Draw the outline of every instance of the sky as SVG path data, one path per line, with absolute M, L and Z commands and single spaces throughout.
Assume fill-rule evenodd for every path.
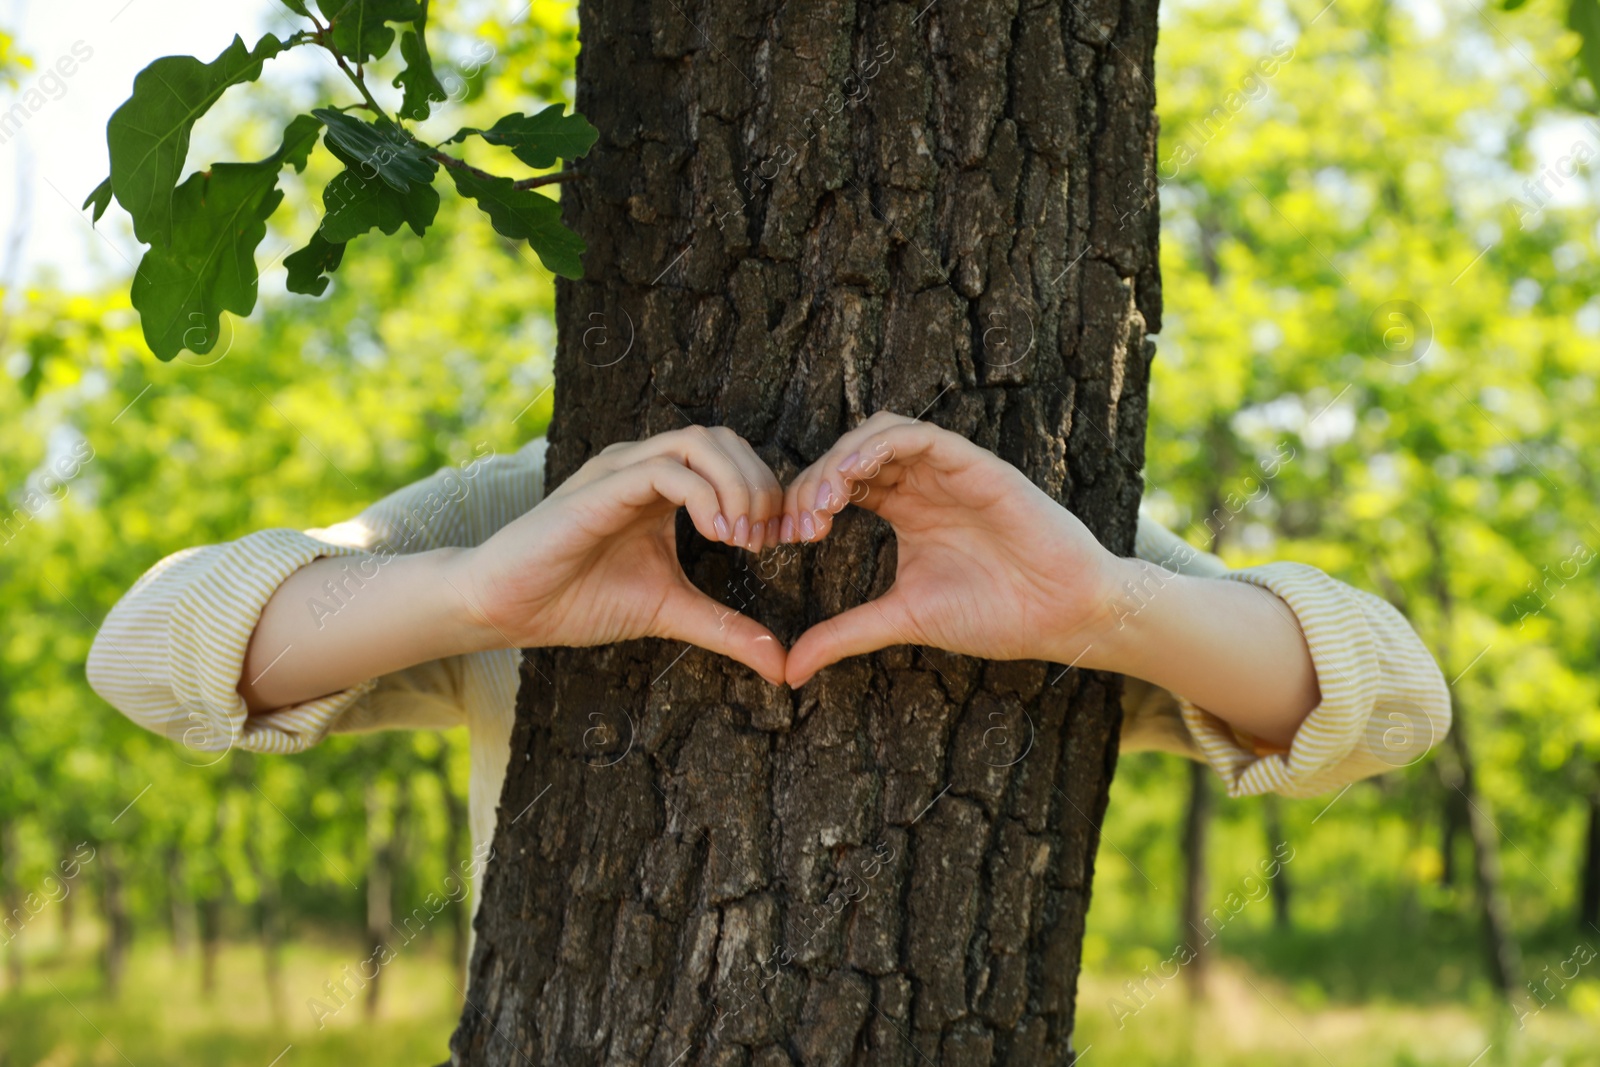
M 301 23 L 275 0 L 0 0 L 0 26 L 11 31 L 34 65 L 13 92 L 0 85 L 0 116 L 33 88 L 43 92 L 47 103 L 28 117 L 20 134 L 0 142 L 0 287 L 10 280 L 47 280 L 76 291 L 130 275 L 142 253 L 120 208 L 115 205 L 96 228 L 79 206 L 108 171 L 104 130 L 109 116 L 129 95 L 135 74 L 157 56 L 189 53 L 209 62 L 239 33 L 251 44 L 265 31 L 285 36 Z M 1600 156 L 1600 124 L 1581 125 L 1576 119 L 1555 119 L 1531 138 L 1539 160 L 1526 176 L 1493 175 L 1493 196 L 1502 200 L 1522 195 L 1522 178 L 1534 178 L 1581 145 L 1585 152 Z M 263 81 L 295 90 L 305 87 L 320 57 L 313 49 L 301 49 L 268 63 Z M 1550 199 L 1543 205 L 1528 203 L 1529 208 L 1571 203 L 1591 194 L 1589 182 L 1547 182 Z M 1424 31 L 1443 20 L 1435 0 L 1401 0 Z M 203 126 L 188 165 L 204 164 L 195 154 L 208 150 Z M 226 122 L 229 100 L 226 96 L 209 118 Z M 51 71 L 64 56 L 74 73 L 63 78 Z
M 283 37 L 285 8 L 271 0 L 0 0 L 0 25 L 13 34 L 21 51 L 33 58 L 34 69 L 23 73 L 15 92 L 0 88 L 0 114 L 33 87 L 43 91 L 48 103 L 28 117 L 20 134 L 0 144 L 0 239 L 8 247 L 0 256 L 0 277 L 31 279 L 51 269 L 66 288 L 85 288 L 106 277 L 130 274 L 141 253 L 117 208 L 94 229 L 78 206 L 108 172 L 104 127 L 111 113 L 129 96 L 135 74 L 157 56 L 190 53 L 209 62 L 240 32 L 251 45 L 261 33 L 274 29 Z M 39 84 L 63 56 L 74 73 Z

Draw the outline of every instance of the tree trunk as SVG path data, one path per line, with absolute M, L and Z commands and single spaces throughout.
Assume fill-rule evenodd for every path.
M 1515 1008 L 1511 992 L 1520 986 L 1521 961 L 1520 950 L 1511 927 L 1498 856 L 1498 833 L 1485 811 L 1486 801 L 1477 790 L 1475 768 L 1459 689 L 1451 685 L 1452 727 L 1437 761 L 1442 783 L 1461 798 L 1463 823 L 1472 844 L 1475 882 L 1483 925 L 1489 977 L 1494 987 Z M 1451 650 L 1453 603 L 1445 546 L 1436 527 L 1430 524 L 1425 530 L 1433 562 L 1430 572 L 1431 592 L 1439 608 L 1440 628 L 1435 650 L 1440 664 L 1452 664 Z
M 1278 873 L 1270 887 L 1273 904 L 1274 929 L 1281 933 L 1287 933 L 1292 929 L 1291 888 L 1289 868 L 1280 865 Z M 1278 847 L 1286 841 L 1282 819 L 1280 798 L 1275 794 L 1268 794 L 1263 797 L 1263 815 L 1268 857 L 1275 855 Z
M 1205 974 L 1210 957 L 1209 942 L 1215 932 L 1205 928 L 1207 887 L 1207 844 L 1212 798 L 1209 777 L 1212 772 L 1206 764 L 1189 761 L 1187 765 L 1189 790 L 1182 850 L 1185 874 L 1180 911 L 1180 934 L 1192 948 L 1194 956 L 1185 970 L 1191 999 L 1202 999 L 1205 989 Z
M 1458 877 L 1456 855 L 1457 841 L 1466 824 L 1466 804 L 1464 798 L 1444 781 L 1443 769 L 1439 769 L 1440 779 L 1444 786 L 1443 801 L 1441 809 L 1441 858 L 1440 885 L 1448 887 L 1456 886 Z
M 368 960 L 380 960 L 384 947 L 392 938 L 396 876 L 402 865 L 403 828 L 407 815 L 408 791 L 402 778 L 397 784 L 397 798 L 388 812 L 378 786 L 369 784 L 366 801 L 369 861 L 367 879 L 367 914 Z M 366 986 L 365 1017 L 371 1021 L 378 1014 L 384 971 L 379 965 Z
M 213 998 L 217 987 L 217 966 L 221 943 L 221 912 L 222 902 L 219 896 L 209 895 L 200 901 L 198 908 L 201 952 L 200 956 L 201 974 L 200 991 L 203 998 L 209 1001 Z
M 581 0 L 577 103 L 602 136 L 563 195 L 563 216 L 588 243 L 584 280 L 557 284 L 557 395 L 547 470 L 552 488 L 607 443 L 702 422 L 738 430 L 785 480 L 868 414 L 884 408 L 932 420 L 999 452 L 1077 514 L 1115 552 L 1131 551 L 1140 488 L 1148 363 L 1158 322 L 1153 93 L 1154 2 L 1045 5 L 1023 13 L 1004 3 L 711 5 Z M 469 1000 L 452 1043 L 454 1064 L 1070 1064 L 1081 939 L 1121 716 L 1119 679 L 1040 663 L 986 663 L 906 646 L 840 663 L 797 692 L 768 685 L 738 665 L 678 644 L 642 643 L 529 652 L 473 957 Z M 808 625 L 883 592 L 895 573 L 894 537 L 873 516 L 847 509 L 826 544 L 772 551 L 755 564 L 697 539 L 680 519 L 680 554 L 692 579 L 715 596 L 738 586 L 738 603 L 789 642 Z
M 1584 843 L 1580 889 L 1577 912 L 1580 926 L 1595 928 L 1600 927 L 1600 787 L 1596 787 L 1588 799 L 1587 829 Z
M 97 858 L 101 875 L 101 890 L 100 899 L 105 929 L 102 956 L 102 969 L 105 988 L 113 997 L 119 993 L 126 966 L 127 953 L 131 939 L 131 926 L 126 907 L 125 891 L 119 848 L 112 842 L 107 842 L 100 848 Z
M 15 823 L 9 819 L 0 821 L 0 910 L 0 943 L 4 944 L 7 954 L 8 989 L 13 993 L 20 992 L 24 977 L 24 965 L 20 937 L 30 915 L 24 905 L 19 873 L 20 863 L 20 852 L 16 837 Z
M 183 849 L 173 845 L 166 850 L 167 889 L 169 898 L 169 918 L 175 955 L 181 958 L 188 956 L 194 946 L 198 922 L 195 904 L 186 874 L 186 868 Z
M 273 1022 L 281 1025 L 284 1015 L 281 951 L 283 940 L 283 911 L 277 875 L 261 847 L 259 835 L 247 835 L 245 843 L 248 857 L 258 890 L 257 910 L 258 932 L 262 954 L 263 978 Z M 262 813 L 256 809 L 254 816 L 261 819 Z
M 216 815 L 210 820 L 209 835 L 204 861 L 210 868 L 206 873 L 197 903 L 200 943 L 201 997 L 209 1002 L 217 989 L 217 966 L 221 943 L 221 925 L 225 874 L 221 869 L 218 859 L 221 849 L 225 809 L 219 796 L 216 805 Z
M 447 806 L 446 845 L 447 870 L 459 873 L 467 851 L 463 846 L 469 830 L 469 813 L 466 805 L 450 783 L 445 753 L 441 752 L 435 768 Z M 468 963 L 469 927 L 471 916 L 470 907 L 464 903 L 451 909 L 452 942 L 451 957 L 458 985 L 465 986 Z

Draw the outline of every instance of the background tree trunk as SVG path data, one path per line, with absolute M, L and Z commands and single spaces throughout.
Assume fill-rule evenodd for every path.
M 786 479 L 869 413 L 885 408 L 935 421 L 999 452 L 1082 518 L 1116 552 L 1131 551 L 1140 485 L 1151 330 L 1159 327 L 1152 70 L 1155 3 L 845 3 L 712 5 L 582 0 L 576 102 L 602 136 L 563 195 L 564 218 L 587 240 L 586 280 L 558 284 L 557 396 L 547 471 L 553 487 L 607 443 L 702 422 L 740 431 Z M 1069 1064 L 1082 931 L 1120 722 L 1119 679 L 1038 663 L 986 663 L 904 646 L 834 666 L 798 693 L 770 686 L 737 664 L 680 645 L 640 642 L 591 650 L 548 649 L 529 653 L 462 1021 L 451 1043 L 455 1064 Z M 809 624 L 882 593 L 895 573 L 894 537 L 874 517 L 847 510 L 826 544 L 746 559 L 682 531 L 680 553 L 693 580 L 793 639 Z
M 11 819 L 0 820 L 0 936 L 6 948 L 7 989 L 14 993 L 21 991 L 24 978 L 24 964 L 20 936 L 27 923 L 28 914 L 23 904 L 20 875 L 20 849 L 18 844 L 15 824 Z
M 1292 883 L 1287 867 L 1280 867 L 1278 875 L 1273 881 L 1270 888 L 1273 904 L 1273 928 L 1280 933 L 1288 933 L 1292 928 Z M 1266 852 L 1267 858 L 1275 855 L 1277 847 L 1286 842 L 1281 810 L 1280 798 L 1275 794 L 1267 794 L 1262 797 Z
M 368 852 L 369 858 L 366 882 L 368 959 L 378 960 L 383 946 L 393 940 L 394 898 L 398 873 L 401 869 L 404 827 L 408 814 L 408 790 L 402 778 L 395 786 L 395 798 L 392 804 L 385 801 L 382 790 L 375 783 L 369 784 L 366 795 Z M 378 967 L 366 986 L 365 1017 L 373 1020 L 378 1013 L 383 982 L 382 968 Z
M 105 930 L 101 959 L 104 985 L 108 995 L 116 997 L 120 992 L 132 936 L 132 929 L 125 896 L 124 875 L 119 847 L 113 842 L 106 842 L 100 847 L 97 857 L 101 878 L 100 900 Z
M 1516 1010 L 1513 993 L 1521 984 L 1521 951 L 1511 926 L 1509 905 L 1504 890 L 1499 859 L 1498 834 L 1486 812 L 1487 801 L 1479 791 L 1468 731 L 1468 717 L 1456 683 L 1451 684 L 1452 727 L 1435 761 L 1442 784 L 1461 798 L 1461 817 L 1473 849 L 1473 874 L 1483 925 L 1488 976 L 1495 989 Z M 1435 641 L 1435 652 L 1448 677 L 1453 665 L 1453 594 L 1448 583 L 1450 573 L 1445 544 L 1436 525 L 1429 524 L 1425 531 L 1433 562 L 1429 572 L 1430 591 L 1439 611 L 1439 631 Z M 1454 847 L 1447 834 L 1445 847 Z
M 1180 937 L 1186 939 L 1195 956 L 1185 969 L 1190 997 L 1196 1001 L 1204 996 L 1206 972 L 1209 964 L 1209 939 L 1214 934 L 1205 927 L 1206 901 L 1209 885 L 1207 862 L 1207 846 L 1213 797 L 1209 778 L 1212 773 L 1209 765 L 1186 760 L 1189 793 L 1182 845 L 1182 854 L 1185 874 L 1180 909 Z
M 1586 830 L 1584 840 L 1577 913 L 1579 925 L 1600 929 L 1600 786 L 1596 786 L 1588 798 Z

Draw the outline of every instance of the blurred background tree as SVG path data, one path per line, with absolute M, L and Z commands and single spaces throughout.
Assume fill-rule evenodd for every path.
M 1587 162 L 1600 157 L 1600 134 L 1565 0 L 1534 0 L 1513 13 L 1461 2 L 1216 3 L 1168 2 L 1158 58 L 1166 321 L 1154 368 L 1147 496 L 1157 518 L 1238 566 L 1282 557 L 1306 561 L 1401 604 L 1443 661 L 1463 729 L 1439 756 L 1319 801 L 1226 800 L 1215 782 L 1162 755 L 1124 756 L 1113 794 L 1085 954 L 1078 1047 L 1127 1063 L 1593 1064 L 1600 1013 L 1600 491 L 1595 395 L 1600 353 L 1596 212 Z M 338 738 L 295 758 L 208 754 L 134 729 L 88 691 L 81 666 L 99 618 L 144 570 L 167 553 L 267 526 L 324 525 L 486 443 L 503 452 L 541 432 L 550 411 L 551 291 L 542 267 L 447 198 L 433 233 L 355 246 L 325 297 L 288 297 L 274 255 L 300 246 L 316 219 L 309 196 L 291 194 L 292 219 L 264 243 L 262 306 L 210 355 L 163 365 L 145 350 L 122 277 L 85 292 L 0 273 L 0 606 L 0 955 L 0 1060 L 22 1064 L 131 1062 L 437 1062 L 456 1017 L 464 907 L 442 911 L 368 988 L 343 977 L 369 957 L 375 919 L 413 914 L 465 857 L 465 744 L 451 733 Z M 433 51 L 468 123 L 567 99 L 576 28 L 568 4 L 439 6 Z M 1197 1001 L 1163 976 L 1187 911 L 1203 920 L 1224 908 Z M 216 155 L 258 155 L 294 110 L 257 94 Z M 16 41 L 0 36 L 0 86 L 29 83 Z M 1285 842 L 1294 852 L 1262 896 L 1259 864 Z

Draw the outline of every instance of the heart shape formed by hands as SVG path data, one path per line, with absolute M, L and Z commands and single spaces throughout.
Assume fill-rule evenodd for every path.
M 1105 628 L 1117 582 L 1116 560 L 1079 521 L 1010 464 L 964 438 L 928 423 L 884 412 L 848 432 L 784 488 L 745 440 L 723 427 L 695 427 L 607 447 L 529 512 L 474 549 L 466 577 L 486 622 L 513 646 L 604 644 L 648 635 L 683 640 L 741 661 L 775 684 L 803 685 L 829 663 L 894 645 L 919 644 L 984 658 L 1074 661 Z M 898 573 L 885 595 L 813 625 L 788 650 L 761 624 L 716 602 L 691 584 L 677 560 L 674 514 L 682 506 L 702 537 L 754 551 L 779 543 L 811 543 L 828 537 L 837 514 L 852 503 L 889 521 L 898 540 Z

